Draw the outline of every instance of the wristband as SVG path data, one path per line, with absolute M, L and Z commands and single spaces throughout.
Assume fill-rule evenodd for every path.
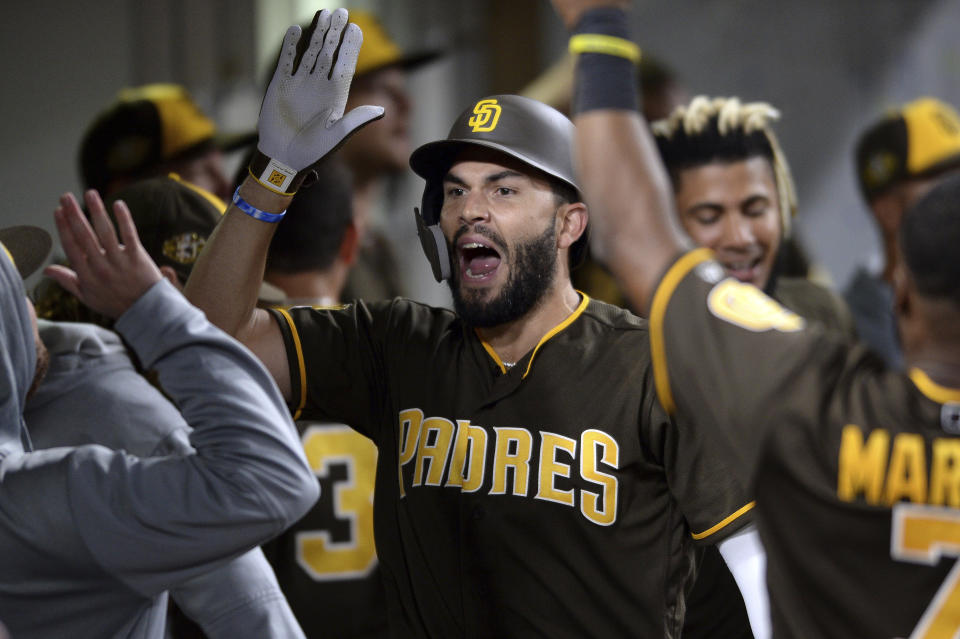
M 239 194 L 240 187 L 237 187 L 232 200 L 233 204 L 244 213 L 255 219 L 270 223 L 277 223 L 285 216 L 286 210 L 279 213 L 270 213 L 257 208 L 245 201 Z
M 275 159 L 268 156 L 257 150 L 250 162 L 249 169 L 250 174 L 264 187 L 276 193 L 284 195 L 294 195 L 309 171 L 298 171 Z
M 575 89 L 573 99 L 573 113 L 578 114 L 593 110 L 611 109 L 637 111 L 639 107 L 638 98 L 638 76 L 636 65 L 641 55 L 639 47 L 631 41 L 627 13 L 620 9 L 611 7 L 602 7 L 585 12 L 574 29 L 570 42 L 570 50 L 578 54 Z
M 587 33 L 581 33 L 571 37 L 569 43 L 569 49 L 572 54 L 591 53 L 596 53 L 626 58 L 636 65 L 641 61 L 641 49 L 633 42 L 623 38 L 601 34 Z

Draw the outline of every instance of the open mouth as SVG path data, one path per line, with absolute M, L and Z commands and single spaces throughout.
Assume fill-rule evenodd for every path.
M 762 256 L 749 260 L 742 260 L 734 262 L 723 262 L 722 264 L 728 276 L 732 277 L 742 282 L 755 283 L 758 278 L 760 269 L 760 264 L 762 260 Z
M 501 256 L 499 252 L 483 240 L 471 239 L 460 244 L 459 250 L 461 273 L 465 281 L 481 282 L 490 279 L 496 272 L 501 262 Z

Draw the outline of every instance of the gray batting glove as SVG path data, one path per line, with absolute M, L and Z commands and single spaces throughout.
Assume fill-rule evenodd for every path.
M 346 8 L 331 12 L 325 9 L 317 13 L 307 33 L 302 34 L 299 26 L 293 25 L 286 32 L 278 65 L 263 100 L 258 125 L 259 140 L 258 151 L 250 165 L 251 174 L 264 186 L 278 193 L 290 194 L 295 192 L 314 164 L 338 147 L 351 135 L 362 127 L 383 116 L 383 107 L 367 105 L 358 107 L 343 115 L 362 40 L 362 32 L 355 24 L 349 23 Z M 309 42 L 297 66 L 298 44 L 302 45 L 301 38 L 307 38 Z

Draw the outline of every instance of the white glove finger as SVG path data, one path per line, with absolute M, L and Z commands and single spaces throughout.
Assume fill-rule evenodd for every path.
M 351 78 L 354 72 L 359 53 L 363 40 L 362 30 L 356 25 L 351 23 L 346 27 L 336 64 L 331 75 L 331 79 L 335 80 L 339 80 L 343 78 Z
M 310 37 L 309 43 L 305 43 L 301 50 L 305 49 L 297 71 L 298 74 L 312 73 L 319 52 L 324 42 L 324 36 L 329 27 L 330 19 L 330 10 L 324 9 L 317 12 L 315 15 L 309 31 Z
M 341 8 L 334 11 L 331 16 L 330 23 L 316 66 L 315 73 L 320 74 L 326 77 L 331 69 L 333 57 L 340 43 L 342 33 L 348 22 L 348 13 L 346 9 Z
M 294 62 L 296 54 L 296 46 L 301 34 L 301 28 L 297 25 L 293 25 L 286 31 L 281 49 L 281 55 L 271 84 L 277 80 L 278 75 L 282 77 L 292 75 Z
M 338 149 L 351 135 L 364 126 L 384 115 L 384 108 L 379 106 L 366 105 L 355 108 L 342 118 L 336 119 L 324 116 L 314 123 L 320 126 L 312 126 L 309 131 L 303 132 L 298 142 L 303 149 L 308 149 L 309 153 L 302 158 L 308 163 L 312 164 Z
M 384 116 L 384 108 L 380 106 L 368 105 L 363 105 L 353 109 L 330 126 L 330 130 L 336 132 L 335 138 L 340 138 L 341 142 L 361 128 L 374 121 Z

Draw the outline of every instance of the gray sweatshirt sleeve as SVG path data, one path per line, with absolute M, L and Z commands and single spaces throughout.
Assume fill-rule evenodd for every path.
M 274 573 L 261 550 L 257 548 L 213 571 L 190 580 L 171 590 L 171 595 L 185 614 L 199 624 L 209 639 L 234 639 L 238 637 L 256 637 L 264 639 L 306 639 L 304 634 L 280 588 Z
M 117 321 L 116 328 L 138 354 L 145 368 L 157 369 L 161 383 L 194 429 L 190 437 L 195 455 L 140 458 L 94 446 L 80 448 L 70 455 L 66 480 L 73 519 L 85 546 L 99 565 L 142 595 L 151 595 L 198 576 L 280 533 L 304 514 L 318 497 L 318 485 L 306 461 L 295 430 L 280 394 L 268 372 L 246 348 L 213 326 L 167 282 L 158 282 Z

